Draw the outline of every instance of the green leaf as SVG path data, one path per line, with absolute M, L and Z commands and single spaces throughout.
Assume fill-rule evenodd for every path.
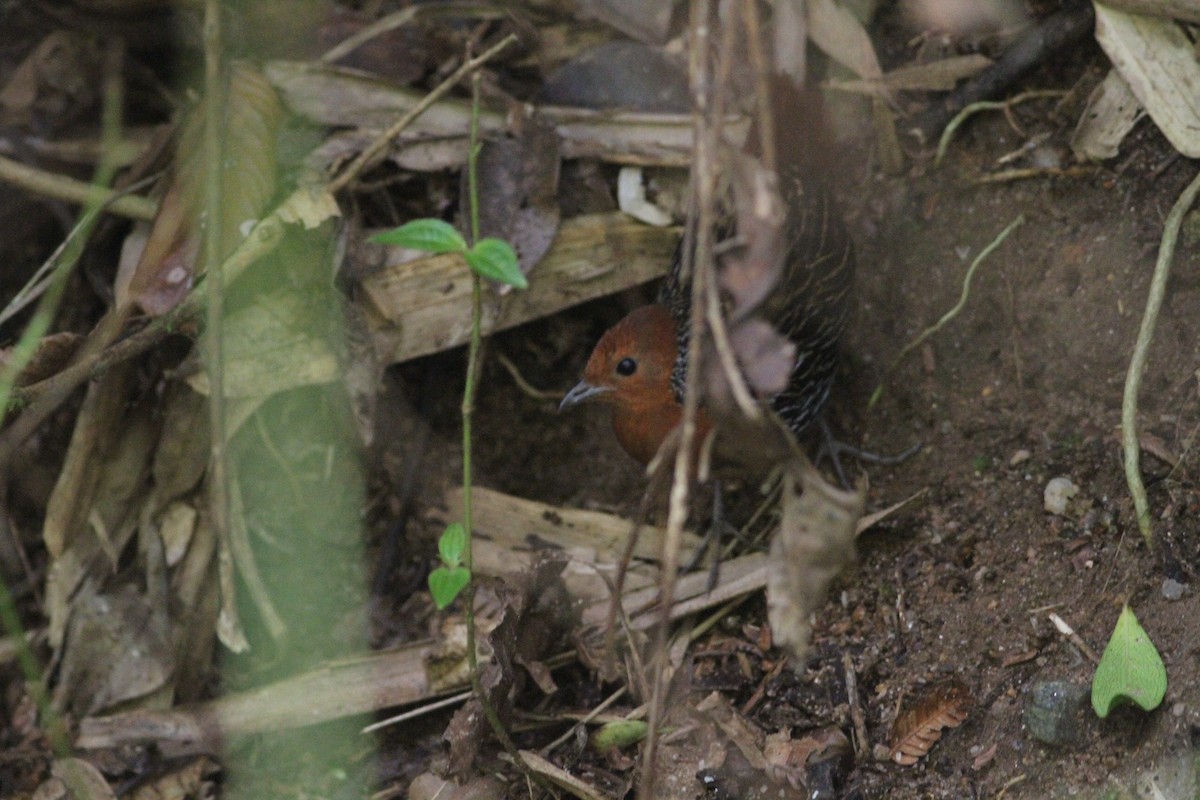
M 470 572 L 464 567 L 459 566 L 453 568 L 439 567 L 431 572 L 428 579 L 431 594 L 438 609 L 443 609 L 450 604 L 470 581 Z
M 461 523 L 456 522 L 448 525 L 439 539 L 439 556 L 444 565 L 451 568 L 457 567 L 460 563 L 466 546 L 466 533 L 464 527 Z
M 1167 685 L 1167 675 L 1162 659 L 1132 610 L 1126 605 L 1123 610 L 1097 667 L 1092 684 L 1092 706 L 1099 718 L 1106 718 L 1114 706 L 1124 703 L 1134 703 L 1145 711 L 1151 711 L 1163 701 Z
M 525 276 L 520 270 L 516 253 L 508 242 L 494 238 L 485 238 L 477 242 L 473 248 L 464 254 L 467 263 L 474 271 L 483 277 L 521 289 L 527 288 L 528 284 Z
M 371 241 L 378 243 L 398 246 L 437 254 L 444 253 L 464 253 L 468 250 L 465 238 L 451 225 L 442 220 L 431 218 L 424 218 L 411 221 L 395 229 L 372 236 Z

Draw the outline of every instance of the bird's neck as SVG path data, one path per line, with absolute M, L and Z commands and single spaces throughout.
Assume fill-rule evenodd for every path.
M 663 396 L 635 404 L 617 404 L 613 410 L 613 426 L 615 434 L 623 449 L 644 466 L 654 458 L 666 437 L 682 422 L 683 409 L 668 389 Z M 698 409 L 696 421 L 696 431 L 693 448 L 697 451 L 712 428 L 711 420 L 703 409 Z

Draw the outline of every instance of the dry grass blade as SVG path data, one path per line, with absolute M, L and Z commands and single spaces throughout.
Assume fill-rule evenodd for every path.
M 910 766 L 926 755 L 940 737 L 943 729 L 956 727 L 966 720 L 972 701 L 968 688 L 956 679 L 934 686 L 916 702 L 898 714 L 892 729 L 890 757 L 894 762 L 903 766 Z

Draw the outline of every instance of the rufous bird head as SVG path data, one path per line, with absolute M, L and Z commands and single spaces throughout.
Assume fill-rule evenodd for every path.
M 597 400 L 613 408 L 613 427 L 619 442 L 629 455 L 646 465 L 657 452 L 663 440 L 680 421 L 683 412 L 671 387 L 671 376 L 678 350 L 675 323 L 667 309 L 660 305 L 650 305 L 633 311 L 604 334 L 596 345 L 585 368 L 583 380 L 570 390 L 559 405 L 561 411 L 587 401 Z

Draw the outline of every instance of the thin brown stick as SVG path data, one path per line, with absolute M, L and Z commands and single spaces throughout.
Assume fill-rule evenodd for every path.
M 94 352 L 47 379 L 13 390 L 11 398 L 14 405 L 28 405 L 49 394 L 69 393 L 84 382 L 98 377 L 112 367 L 143 354 L 178 330 L 179 326 L 191 321 L 192 316 L 183 312 L 196 310 L 190 307 L 181 306 L 168 314 L 157 318 L 141 329 L 118 341 L 105 350 Z
M 858 689 L 856 673 L 851 655 L 847 652 L 842 654 L 842 662 L 847 693 L 847 701 L 854 730 L 854 744 L 856 757 L 861 761 L 867 757 L 870 751 L 870 742 L 867 730 L 865 716 L 862 708 Z
M 744 380 L 734 352 L 721 306 L 721 299 L 718 292 L 710 291 L 706 293 L 705 316 L 718 361 L 725 376 L 736 404 L 749 419 L 760 418 L 760 411 Z M 707 124 L 713 142 L 721 142 L 723 134 L 724 111 L 727 105 L 729 90 L 732 84 L 732 65 L 736 57 L 738 28 L 736 17 L 727 21 L 723 28 L 718 56 L 717 77 L 712 88 L 713 96 L 707 119 Z
M 476 70 L 517 40 L 516 34 L 510 34 L 494 46 L 478 56 L 466 61 L 445 80 L 436 87 L 409 111 L 377 138 L 365 149 L 338 175 L 328 183 L 328 192 L 335 193 L 344 188 L 368 168 L 374 165 L 380 159 L 395 137 L 406 128 L 430 107 L 450 91 L 467 75 Z
M 660 590 L 662 612 L 653 641 L 653 663 L 648 732 L 642 777 L 637 793 L 638 800 L 651 800 L 658 796 L 655 789 L 658 736 L 664 713 L 668 663 L 667 634 L 678 568 L 680 542 L 688 505 L 690 471 L 699 399 L 700 346 L 708 278 L 711 273 L 714 210 L 716 146 L 708 120 L 711 92 L 711 67 L 709 39 L 715 20 L 709 0 L 689 0 L 690 43 L 689 74 L 693 104 L 694 153 L 693 190 L 696 206 L 693 256 L 691 262 L 690 346 L 688 350 L 679 447 L 675 454 L 672 485 L 669 496 L 667 529 L 664 538 Z
M 755 79 L 755 100 L 762 164 L 768 171 L 775 172 L 777 167 L 774 117 L 769 88 L 768 64 L 764 49 L 758 5 L 756 0 L 742 0 L 742 15 L 746 29 L 745 40 Z

